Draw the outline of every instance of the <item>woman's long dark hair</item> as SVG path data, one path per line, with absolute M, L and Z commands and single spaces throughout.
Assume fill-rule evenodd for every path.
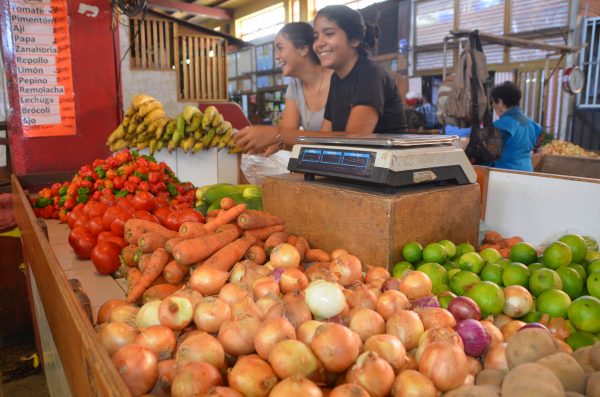
M 365 23 L 360 13 L 344 5 L 331 5 L 320 9 L 316 15 L 315 19 L 322 16 L 336 23 L 346 34 L 350 41 L 355 40 L 359 42 L 357 49 L 359 56 L 366 57 L 369 55 L 369 49 L 374 47 L 379 34 L 379 30 L 377 26 L 373 26 Z
M 308 51 L 309 59 L 314 63 L 318 65 L 320 64 L 320 60 L 315 52 L 313 48 L 314 36 L 314 29 L 310 24 L 303 22 L 291 22 L 293 23 L 288 23 L 278 32 L 291 41 L 295 48 L 300 49 L 308 46 Z

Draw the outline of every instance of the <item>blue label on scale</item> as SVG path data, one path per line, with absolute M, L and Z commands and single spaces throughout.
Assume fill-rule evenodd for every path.
M 320 171 L 329 175 L 333 174 L 350 175 L 365 177 L 371 177 L 375 158 L 375 153 L 366 151 L 319 148 L 302 148 L 299 155 L 298 164 L 299 170 L 314 171 L 316 174 Z

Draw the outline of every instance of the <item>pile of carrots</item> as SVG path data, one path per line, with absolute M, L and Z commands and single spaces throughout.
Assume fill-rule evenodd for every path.
M 493 248 L 497 249 L 504 258 L 508 258 L 510 255 L 510 251 L 513 246 L 518 243 L 524 241 L 522 237 L 516 236 L 504 238 L 500 233 L 490 230 L 485 234 L 480 250 L 487 248 Z

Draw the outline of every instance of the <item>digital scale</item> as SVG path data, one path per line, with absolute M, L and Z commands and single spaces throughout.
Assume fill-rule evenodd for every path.
M 289 171 L 304 173 L 304 180 L 313 180 L 316 175 L 370 183 L 390 187 L 407 186 L 424 183 L 444 184 L 449 182 L 461 185 L 476 182 L 476 174 L 464 151 L 459 146 L 458 136 L 413 135 L 409 134 L 393 135 L 373 134 L 367 136 L 330 138 L 301 136 L 297 139 L 302 143 L 294 145 L 288 165 Z

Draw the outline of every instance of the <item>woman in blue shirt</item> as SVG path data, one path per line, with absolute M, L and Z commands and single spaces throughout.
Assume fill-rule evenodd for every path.
M 526 171 L 533 171 L 531 153 L 535 146 L 541 134 L 541 126 L 523 113 L 520 109 L 519 105 L 521 98 L 521 91 L 513 82 L 505 82 L 495 86 L 491 89 L 491 96 L 494 109 L 499 118 L 494 122 L 494 126 L 501 132 L 504 145 L 502 155 L 500 159 L 490 164 L 492 167 Z

